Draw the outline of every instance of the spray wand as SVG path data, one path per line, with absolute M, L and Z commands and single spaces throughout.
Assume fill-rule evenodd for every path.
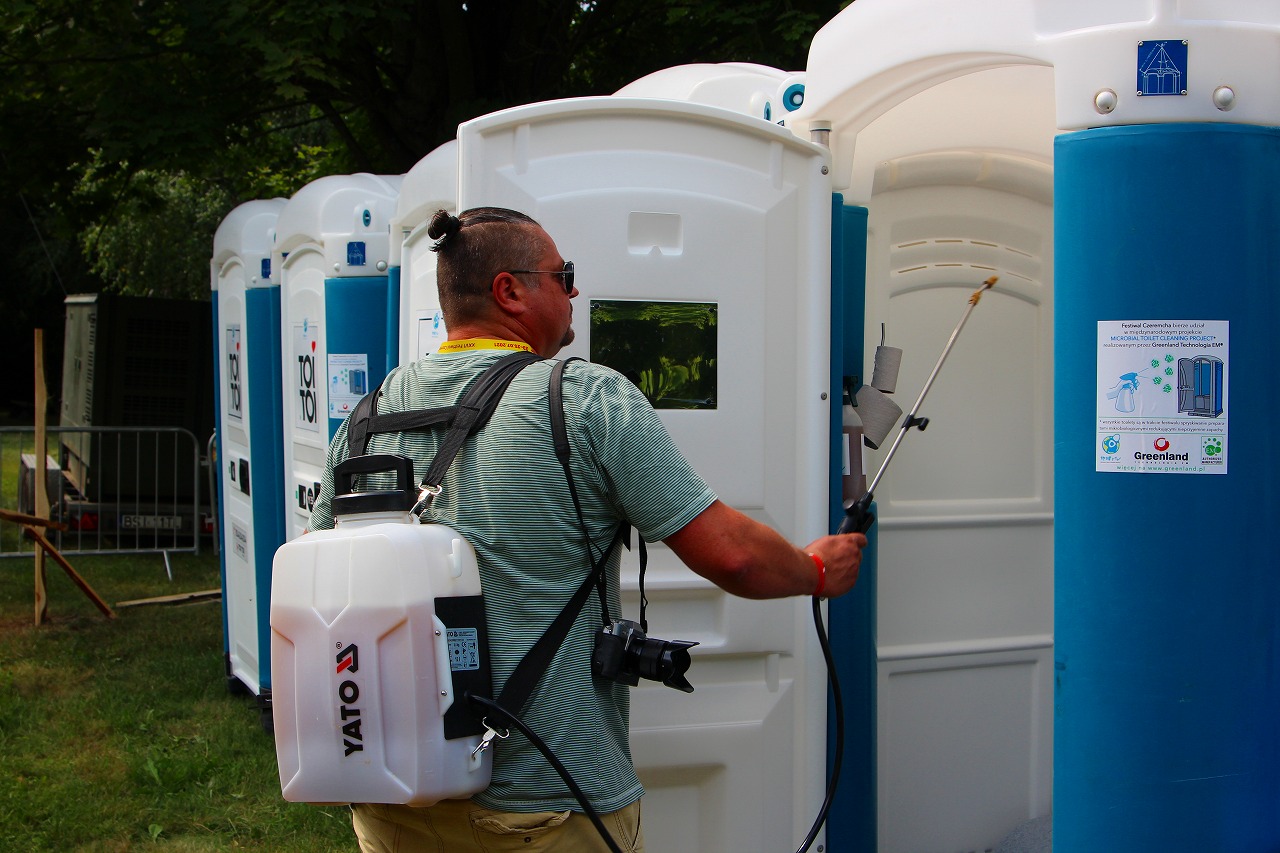
M 929 422 L 928 418 L 918 417 L 918 411 L 969 316 L 980 300 L 982 293 L 992 288 L 999 278 L 992 275 L 983 282 L 982 286 L 972 294 L 968 301 L 968 306 L 949 339 L 910 412 L 906 417 L 885 458 L 863 496 L 856 500 L 850 500 L 844 504 L 845 516 L 837 532 L 841 534 L 857 532 L 866 533 L 875 521 L 875 516 L 870 509 L 875 490 L 904 437 L 912 427 L 918 427 L 921 431 L 925 430 Z

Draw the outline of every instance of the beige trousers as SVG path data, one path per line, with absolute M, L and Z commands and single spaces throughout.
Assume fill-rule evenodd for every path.
M 467 800 L 447 800 L 428 807 L 374 804 L 352 805 L 353 824 L 362 853 L 508 853 L 513 850 L 528 853 L 610 853 L 588 816 L 577 812 L 510 813 L 483 808 Z M 640 826 L 640 805 L 640 801 L 599 817 L 619 848 L 626 853 L 643 853 L 643 838 Z

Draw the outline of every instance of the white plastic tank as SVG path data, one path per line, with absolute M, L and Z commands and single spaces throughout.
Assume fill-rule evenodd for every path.
M 219 379 L 218 474 L 220 555 L 223 562 L 223 597 L 226 667 L 230 687 L 259 695 L 269 689 L 269 636 L 267 618 L 273 553 L 283 540 L 284 516 L 279 498 L 282 458 L 280 371 L 279 287 L 272 274 L 271 255 L 277 219 L 286 202 L 282 199 L 249 201 L 236 207 L 225 218 L 215 234 L 211 264 Z
M 335 529 L 313 532 L 285 544 L 275 554 L 271 605 L 273 700 L 277 757 L 282 794 L 288 801 L 318 803 L 370 802 L 427 805 L 443 799 L 466 797 L 487 787 L 491 777 L 491 751 L 475 752 L 484 729 L 463 698 L 468 691 L 491 696 L 481 582 L 473 548 L 449 527 L 421 524 L 409 512 L 417 497 L 411 460 L 401 456 L 365 456 L 346 461 L 335 470 Z M 399 486 L 393 491 L 351 493 L 352 478 L 358 474 L 395 469 Z
M 426 233 L 431 218 L 439 210 L 457 213 L 458 146 L 456 140 L 451 140 L 433 150 L 410 169 L 404 177 L 392 223 L 392 277 L 398 284 L 401 317 L 399 363 L 406 364 L 436 351 L 448 335 L 439 302 L 436 278 L 436 254 L 430 249 L 434 242 Z
M 392 298 L 387 275 L 390 263 L 390 225 L 402 178 L 357 174 L 319 178 L 300 189 L 287 203 L 278 220 L 273 262 L 279 270 L 281 289 L 282 390 L 284 419 L 284 500 L 287 507 L 286 538 L 291 539 L 305 530 L 319 485 L 329 439 L 359 399 L 383 380 L 398 348 L 399 302 Z

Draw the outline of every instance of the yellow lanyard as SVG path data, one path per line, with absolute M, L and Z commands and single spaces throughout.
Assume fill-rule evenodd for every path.
M 441 344 L 438 350 L 440 354 L 489 350 L 535 352 L 531 346 L 523 342 L 497 339 L 471 338 L 466 339 L 446 341 Z

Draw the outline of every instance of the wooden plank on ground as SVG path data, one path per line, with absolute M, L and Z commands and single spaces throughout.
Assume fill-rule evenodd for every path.
M 119 610 L 132 607 L 152 605 L 171 605 L 209 601 L 220 599 L 222 593 L 220 589 L 207 590 L 119 602 L 115 605 Z

